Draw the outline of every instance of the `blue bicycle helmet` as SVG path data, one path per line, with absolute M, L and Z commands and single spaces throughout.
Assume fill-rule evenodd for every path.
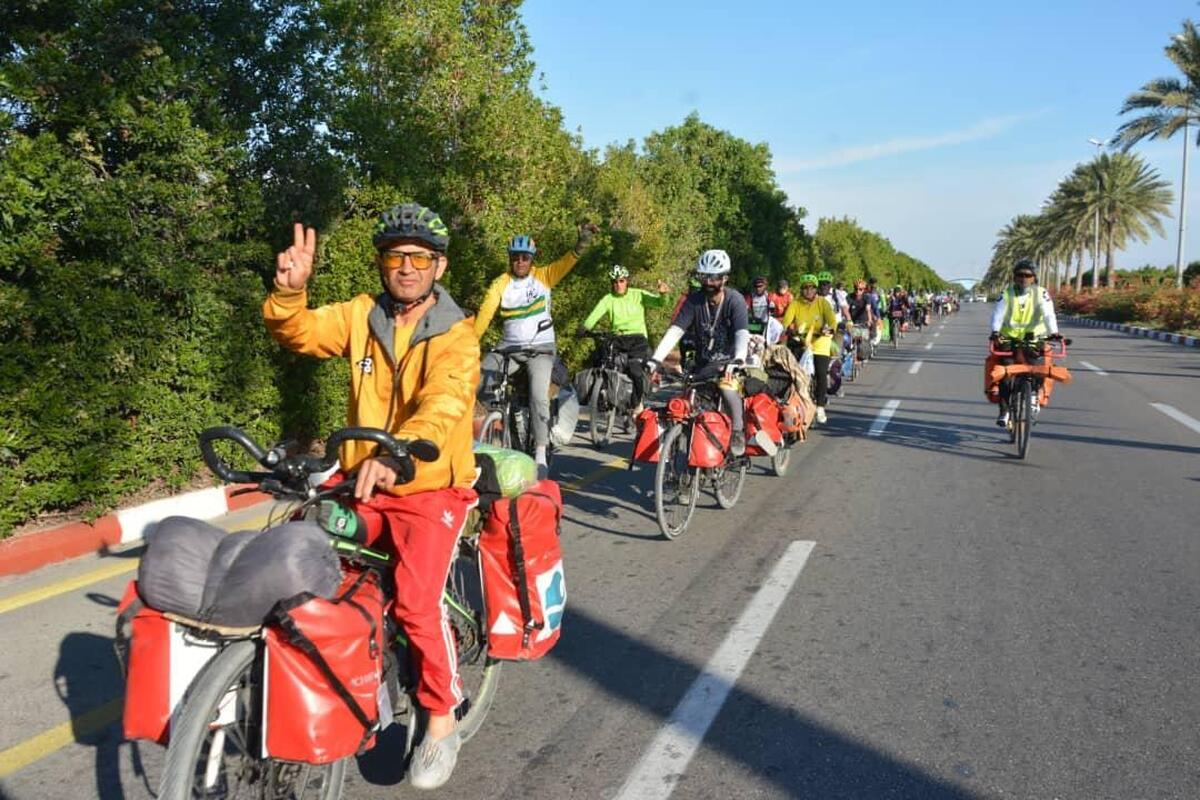
M 532 237 L 522 234 L 513 237 L 508 246 L 507 252 L 511 255 L 519 253 L 528 254 L 531 256 L 535 256 L 537 252 L 536 245 Z

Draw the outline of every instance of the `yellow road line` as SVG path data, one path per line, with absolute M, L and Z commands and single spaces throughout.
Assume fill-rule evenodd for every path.
M 124 698 L 116 698 L 101 706 L 33 737 L 0 753 L 0 778 L 6 777 L 76 741 L 101 730 L 120 718 Z M 136 569 L 138 559 L 92 571 L 80 576 L 0 600 L 0 614 Z M 619 457 L 609 461 L 575 481 L 562 485 L 563 493 L 575 492 L 615 471 L 629 467 L 628 459 Z
M 102 730 L 121 717 L 123 698 L 117 698 L 31 738 L 0 753 L 0 778 L 4 778 L 82 738 L 86 738 Z
M 113 564 L 109 564 L 83 574 L 51 583 L 41 587 L 0 599 L 0 614 L 10 612 L 41 601 L 83 588 L 95 583 L 134 571 L 137 567 L 140 559 L 128 558 Z M 268 519 L 269 511 L 248 520 L 239 519 L 235 524 L 243 529 L 257 527 Z M 227 522 L 215 522 L 217 526 L 229 530 Z
M 129 558 L 83 574 L 20 593 L 0 600 L 0 615 L 52 597 L 76 590 L 97 582 L 136 570 L 139 559 Z
M 563 493 L 575 492 L 584 487 L 599 480 L 614 471 L 627 468 L 629 464 L 628 458 L 618 457 L 607 462 L 603 465 L 577 480 L 569 483 L 563 484 L 561 488 Z

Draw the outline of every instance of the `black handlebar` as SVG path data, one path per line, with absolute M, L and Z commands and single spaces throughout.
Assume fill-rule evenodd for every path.
M 218 426 L 203 430 L 199 435 L 199 443 L 203 458 L 207 466 L 224 481 L 230 483 L 256 483 L 266 478 L 271 477 L 270 473 L 251 473 L 233 469 L 217 454 L 213 445 L 216 440 L 226 439 L 235 442 L 250 454 L 259 463 L 264 465 L 267 457 L 266 451 L 241 430 L 231 426 Z
M 254 484 L 271 483 L 271 488 L 298 480 L 302 482 L 310 475 L 328 470 L 335 463 L 341 443 L 353 440 L 372 442 L 396 459 L 402 461 L 413 459 L 426 462 L 436 461 L 440 456 L 440 451 L 436 444 L 427 440 L 398 440 L 381 429 L 362 427 L 343 428 L 331 434 L 326 442 L 325 455 L 321 458 L 304 455 L 287 457 L 285 449 L 279 447 L 266 450 L 240 429 L 232 426 L 218 426 L 203 430 L 199 435 L 200 448 L 206 465 L 222 480 L 229 483 Z M 222 439 L 235 442 L 269 472 L 248 472 L 234 469 L 215 452 L 214 443 Z

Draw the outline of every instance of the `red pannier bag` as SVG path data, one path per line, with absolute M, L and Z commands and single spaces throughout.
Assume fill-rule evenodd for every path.
M 485 520 L 479 540 L 479 549 L 487 627 L 488 655 L 496 659 L 525 661 L 539 659 L 558 642 L 567 597 L 559 535 L 562 512 L 561 494 L 557 483 L 544 479 L 520 496 L 498 500 L 493 504 Z
M 689 466 L 707 468 L 717 467 L 723 463 L 731 441 L 731 424 L 728 417 L 718 411 L 704 411 L 696 417 L 693 424 L 689 453 Z
M 125 738 L 149 740 L 167 745 L 172 715 L 177 709 L 192 681 L 208 661 L 220 651 L 217 643 L 195 637 L 185 626 L 170 620 L 161 612 L 145 605 L 138 594 L 136 581 L 130 581 L 119 604 L 115 645 L 126 672 L 126 695 L 124 703 L 123 724 Z
M 783 440 L 780 423 L 780 407 L 776 400 L 767 393 L 757 393 L 745 399 L 744 408 L 747 443 L 747 455 L 766 455 L 758 446 L 751 441 L 755 434 L 761 430 L 765 431 L 772 442 L 779 446 Z
M 384 661 L 386 601 L 376 573 L 369 571 L 348 572 L 335 600 L 329 601 L 306 592 L 277 605 L 264 632 L 263 737 L 264 756 L 276 759 L 322 765 L 366 751 L 380 728 L 379 712 Z
M 638 414 L 636 421 L 636 435 L 633 450 L 633 461 L 637 462 L 656 463 L 659 459 L 659 448 L 662 431 L 661 419 L 657 410 L 647 408 Z

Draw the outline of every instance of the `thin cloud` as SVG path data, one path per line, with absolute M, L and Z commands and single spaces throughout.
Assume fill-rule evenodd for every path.
M 985 119 L 966 128 L 937 135 L 920 137 L 901 137 L 874 144 L 856 146 L 834 151 L 813 159 L 785 159 L 776 164 L 778 172 L 786 174 L 837 167 L 885 157 L 932 149 L 992 138 L 1014 127 L 1034 115 L 1028 114 L 1016 114 Z

